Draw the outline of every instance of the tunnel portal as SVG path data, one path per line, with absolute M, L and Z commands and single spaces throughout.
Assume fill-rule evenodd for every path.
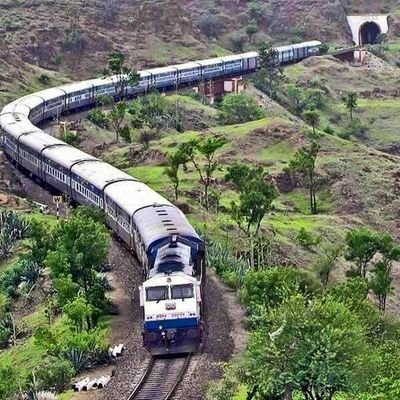
M 362 45 L 371 44 L 375 44 L 379 35 L 381 34 L 381 30 L 379 26 L 379 25 L 374 22 L 365 22 L 360 28 L 360 44 Z

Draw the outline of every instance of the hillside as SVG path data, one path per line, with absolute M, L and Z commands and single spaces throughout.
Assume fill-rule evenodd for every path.
M 62 83 L 102 75 L 108 54 L 115 48 L 127 55 L 128 64 L 137 69 L 249 50 L 265 39 L 280 44 L 319 38 L 334 47 L 351 43 L 346 13 L 387 13 L 392 15 L 388 43 L 370 47 L 366 66 L 353 66 L 327 54 L 284 66 L 274 100 L 261 91 L 258 76 L 246 76 L 242 95 L 227 95 L 210 105 L 205 95 L 188 89 L 177 93 L 151 93 L 124 104 L 118 133 L 110 104 L 60 117 L 44 127 L 47 132 L 111 164 L 150 186 L 182 210 L 207 244 L 207 283 L 205 294 L 204 349 L 193 357 L 193 363 L 178 389 L 176 398 L 219 400 L 223 399 L 280 398 L 333 400 L 398 399 L 400 375 L 400 235 L 399 231 L 400 189 L 400 90 L 400 13 L 397 0 L 378 1 L 368 0 L 78 0 L 0 0 L 0 107 L 18 96 Z M 17 392 L 44 389 L 62 393 L 60 400 L 119 400 L 127 397 L 150 357 L 142 346 L 142 316 L 137 290 L 143 278 L 141 264 L 116 240 L 111 241 L 100 216 L 83 209 L 61 206 L 62 223 L 56 220 L 52 195 L 0 156 L 0 206 L 16 210 L 33 225 L 0 262 L 0 400 L 22 398 Z M 71 379 L 112 374 L 107 389 L 75 393 L 70 388 Z M 363 276 L 347 238 L 359 230 L 364 236 L 360 242 L 374 249 Z M 316 145 L 318 151 L 313 161 L 316 209 L 310 207 L 310 172 L 295 162 Z M 29 285 L 25 285 L 25 262 L 31 258 L 39 268 Z M 208 139 L 221 143 L 210 161 L 200 150 Z M 108 346 L 120 343 L 127 346 L 122 358 L 110 361 Z M 301 395 L 306 385 L 327 388 L 324 396 Z M 81 281 L 83 259 L 97 259 L 98 265 L 86 265 L 91 282 Z M 231 167 L 237 165 L 251 172 L 235 182 Z M 357 102 L 350 113 L 343 99 L 352 91 Z M 210 187 L 204 188 L 204 172 L 211 167 Z M 39 205 L 48 204 L 49 216 L 39 212 Z M 173 155 L 181 157 L 174 176 Z M 259 211 L 263 217 L 258 221 L 252 217 Z
M 260 40 L 270 40 L 275 44 L 314 39 L 318 39 L 340 45 L 351 43 L 350 33 L 346 20 L 346 13 L 386 12 L 391 14 L 392 36 L 399 33 L 395 1 L 375 2 L 368 0 L 353 1 L 345 0 L 326 1 L 322 0 L 305 1 L 297 0 L 289 2 L 281 0 L 248 2 L 242 1 L 191 0 L 131 1 L 126 0 L 88 1 L 69 2 L 65 1 L 30 1 L 28 7 L 24 1 L 0 0 L 0 73 L 1 79 L 0 92 L 6 93 L 11 90 L 7 97 L 12 98 L 14 93 L 19 93 L 33 77 L 41 74 L 37 67 L 59 72 L 69 79 L 78 79 L 96 76 L 104 71 L 106 55 L 115 47 L 126 53 L 131 65 L 136 68 L 144 68 L 223 54 L 229 49 L 236 52 L 254 48 Z M 250 40 L 245 33 L 248 25 L 256 25 L 256 32 Z M 10 89 L 10 82 L 19 81 L 21 86 Z M 4 103 L 0 96 L 0 105 Z

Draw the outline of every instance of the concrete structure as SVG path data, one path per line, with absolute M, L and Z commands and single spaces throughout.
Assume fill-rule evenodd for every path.
M 348 16 L 347 19 L 352 32 L 353 40 L 356 46 L 361 46 L 367 44 L 373 44 L 379 34 L 386 34 L 389 28 L 388 23 L 388 15 L 374 15 L 370 15 Z

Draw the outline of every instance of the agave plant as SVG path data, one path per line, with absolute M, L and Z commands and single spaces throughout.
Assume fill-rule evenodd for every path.
M 21 218 L 19 214 L 12 210 L 3 210 L 0 214 L 0 231 L 2 232 L 6 231 L 13 237 L 17 240 L 18 239 L 22 239 L 27 233 L 29 229 L 29 222 L 22 218 Z
M 10 258 L 13 252 L 15 241 L 15 240 L 12 235 L 5 231 L 0 233 L 0 258 L 4 260 L 5 259 Z
M 86 352 L 79 350 L 75 348 L 70 348 L 64 352 L 63 357 L 65 359 L 71 362 L 77 374 L 81 372 L 86 369 L 90 368 L 93 364 L 91 355 Z
M 0 212 L 0 258 L 3 259 L 9 258 L 12 254 L 13 249 L 14 247 L 15 241 L 21 239 L 25 237 L 29 229 L 29 222 L 19 216 L 15 211 L 11 210 L 4 210 Z
M 20 275 L 20 283 L 25 283 L 28 287 L 32 287 L 39 279 L 43 272 L 43 267 L 31 260 L 24 260 Z
M 37 391 L 34 389 L 29 389 L 29 390 L 25 392 L 25 396 L 26 400 L 57 400 L 57 395 L 51 392 L 47 391 Z

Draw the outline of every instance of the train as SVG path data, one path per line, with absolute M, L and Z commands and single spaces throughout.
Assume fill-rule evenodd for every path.
M 205 266 L 205 244 L 180 209 L 144 183 L 120 170 L 46 133 L 36 126 L 51 118 L 57 118 L 63 114 L 94 106 L 100 96 L 107 95 L 117 100 L 120 96 L 118 76 L 110 76 L 51 88 L 19 98 L 5 106 L 0 113 L 1 143 L 4 153 L 13 163 L 55 190 L 66 195 L 77 203 L 94 207 L 104 211 L 107 225 L 136 255 L 143 268 L 145 278 L 139 289 L 140 304 L 143 310 L 143 344 L 152 355 L 196 352 L 201 344 L 203 334 Z M 256 71 L 259 66 L 258 54 L 254 52 L 191 62 L 172 66 L 139 71 L 140 79 L 136 86 L 127 86 L 122 95 L 129 97 L 145 94 L 152 89 L 163 91 L 187 85 L 193 85 L 201 81 L 248 74 Z M 318 53 L 320 42 L 314 41 L 276 48 L 278 61 L 283 64 L 301 60 Z

